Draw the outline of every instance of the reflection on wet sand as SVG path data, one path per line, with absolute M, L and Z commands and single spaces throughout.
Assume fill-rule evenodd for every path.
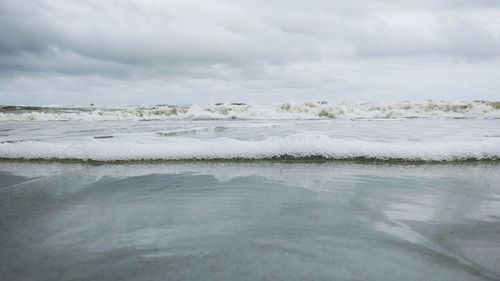
M 500 228 L 500 166 L 496 163 L 422 164 L 366 164 L 347 162 L 316 163 L 230 162 L 214 162 L 147 164 L 109 164 L 0 162 L 0 176 L 16 179 L 0 190 L 0 248 L 1 274 L 11 280 L 91 279 L 95 280 L 198 279 L 205 280 L 224 279 L 253 280 L 257 279 L 300 280 L 306 279 L 415 280 L 494 280 L 500 278 L 500 272 L 495 262 L 500 258 L 500 240 L 497 235 Z

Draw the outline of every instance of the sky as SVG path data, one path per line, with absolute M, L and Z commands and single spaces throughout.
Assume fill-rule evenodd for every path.
M 364 1 L 308 0 L 168 0 L 164 1 L 144 0 L 36 0 L 24 1 L 0 0 L 0 104 L 100 104 L 104 105 L 173 104 L 199 104 L 219 102 L 247 102 L 270 103 L 290 101 L 328 101 L 335 102 L 448 100 L 453 101 L 484 100 L 500 100 L 500 0 L 370 0 Z

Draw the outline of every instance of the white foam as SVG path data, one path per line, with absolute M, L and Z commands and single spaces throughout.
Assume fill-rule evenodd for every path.
M 390 119 L 413 118 L 453 118 L 478 119 L 500 118 L 500 103 L 479 101 L 471 102 L 438 102 L 430 101 L 417 103 L 413 102 L 348 104 L 344 103 L 332 104 L 314 102 L 298 103 L 268 104 L 230 104 L 208 105 L 175 106 L 135 107 L 50 107 L 33 109 L 26 107 L 19 107 L 14 110 L 0 107 L 0 121 L 50 121 L 59 120 L 82 121 L 139 120 L 193 120 L 216 119 L 259 119 L 272 120 L 295 119 L 329 119 L 333 118 L 360 119 Z
M 81 139 L 77 141 L 53 142 L 44 142 L 30 141 L 0 144 L 0 158 L 15 159 L 73 159 L 103 161 L 160 160 L 241 159 L 267 159 L 286 156 L 300 158 L 309 158 L 320 157 L 332 159 L 344 159 L 363 158 L 388 160 L 393 159 L 431 161 L 450 161 L 470 159 L 480 160 L 485 159 L 500 160 L 500 142 L 493 140 L 450 142 L 433 142 L 429 141 L 424 143 L 399 141 L 393 142 L 382 142 L 351 139 L 341 139 L 331 138 L 321 133 L 295 134 L 283 137 L 270 137 L 260 140 L 239 140 L 231 138 L 200 139 L 194 138 L 174 138 L 167 141 L 152 140 L 144 141 L 136 141 L 124 140 L 116 141 L 98 140 L 90 138 Z

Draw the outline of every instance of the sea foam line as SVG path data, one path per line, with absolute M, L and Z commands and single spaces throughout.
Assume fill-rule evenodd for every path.
M 76 142 L 59 142 L 55 143 L 30 141 L 0 144 L 0 158 L 7 159 L 70 159 L 100 161 L 133 161 L 156 160 L 225 160 L 246 159 L 250 160 L 283 158 L 312 159 L 360 159 L 419 161 L 450 161 L 473 160 L 500 160 L 500 142 L 491 140 L 460 142 L 428 142 L 420 143 L 399 141 L 395 142 L 381 142 L 352 139 L 334 139 L 322 134 L 297 134 L 284 137 L 271 137 L 261 140 L 240 140 L 229 138 L 203 139 L 185 138 L 179 138 L 169 141 L 157 141 L 141 142 L 119 141 L 109 142 L 101 140 L 80 140 Z

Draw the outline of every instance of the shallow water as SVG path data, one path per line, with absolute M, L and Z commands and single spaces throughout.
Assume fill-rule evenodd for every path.
M 400 120 L 257 120 L 139 121 L 65 122 L 61 121 L 39 122 L 0 122 L 0 158 L 9 159 L 71 159 L 105 161 L 203 159 L 268 159 L 284 157 L 301 158 L 356 159 L 439 161 L 474 160 L 500 160 L 500 121 L 496 119 L 466 120 L 448 119 L 406 119 Z
M 91 165 L 82 163 L 0 162 L 0 273 L 5 280 L 321 280 L 500 280 L 500 236 L 500 167 L 499 163 L 407 164 L 337 162 L 323 163 L 231 162 L 181 162 L 158 164 Z

